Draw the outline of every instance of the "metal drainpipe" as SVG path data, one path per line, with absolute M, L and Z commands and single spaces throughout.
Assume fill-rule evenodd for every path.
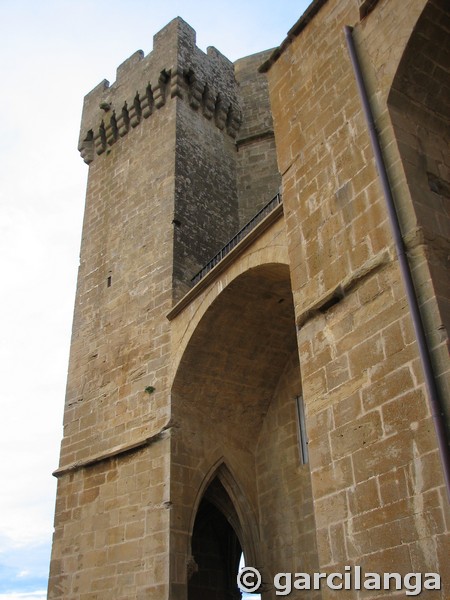
M 430 408 L 434 423 L 448 497 L 450 502 L 450 454 L 445 419 L 445 415 L 436 382 L 416 294 L 402 236 L 392 193 L 376 129 L 374 119 L 364 81 L 352 33 L 353 28 L 346 26 L 344 30 L 348 48 L 359 92 L 370 135 L 371 143 L 387 207 L 398 259 L 418 345 L 426 385 L 428 392 Z

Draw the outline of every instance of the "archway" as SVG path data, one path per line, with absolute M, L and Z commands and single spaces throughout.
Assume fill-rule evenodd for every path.
M 238 524 L 239 520 L 231 500 L 217 477 L 216 477 L 206 490 L 198 508 L 193 529 L 191 545 L 192 557 L 192 567 L 188 584 L 188 600 L 239 600 L 241 596 L 237 586 L 236 577 L 242 552 L 241 543 L 232 522 Z
M 263 583 L 271 580 L 275 572 L 288 567 L 294 569 L 298 559 L 309 568 L 316 553 L 309 466 L 299 461 L 296 397 L 302 393 L 293 302 L 288 264 L 270 263 L 248 269 L 229 283 L 208 307 L 186 344 L 172 387 L 172 446 L 173 548 L 186 548 L 187 558 L 178 555 L 178 564 L 188 560 L 188 599 L 231 597 L 238 593 L 235 581 L 241 548 L 248 564 L 263 572 Z M 216 583 L 205 591 L 208 579 L 206 574 L 208 561 L 202 549 L 211 547 Z M 233 473 L 234 484 L 227 479 L 226 473 Z M 217 556 L 223 556 L 220 569 Z
M 221 429 L 226 427 L 228 436 L 256 440 L 269 404 L 286 364 L 297 345 L 293 303 L 288 265 L 272 263 L 250 269 L 231 282 L 220 294 L 208 309 L 190 338 L 178 368 L 172 389 L 173 416 L 183 413 L 187 417 L 189 412 L 201 428 L 200 422 L 207 414 L 207 423 Z
M 407 183 L 412 200 L 416 219 L 430 272 L 439 310 L 440 323 L 450 332 L 450 294 L 448 286 L 448 256 L 450 252 L 450 218 L 448 208 L 450 197 L 450 169 L 448 161 L 448 150 L 450 143 L 450 87 L 448 81 L 450 66 L 450 55 L 448 51 L 448 32 L 445 27 L 450 18 L 450 8 L 447 0 L 430 0 L 426 5 L 417 22 L 403 54 L 388 97 L 388 106 Z M 409 233 L 415 224 L 410 221 L 404 233 Z M 408 221 L 404 215 L 403 222 Z

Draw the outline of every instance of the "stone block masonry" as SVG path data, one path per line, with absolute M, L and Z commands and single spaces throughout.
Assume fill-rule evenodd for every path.
M 450 598 L 449 542 L 450 512 L 419 356 L 374 161 L 345 42 L 343 26 L 352 25 L 387 166 L 447 420 L 450 414 L 448 243 L 448 139 L 449 7 L 439 0 L 367 0 L 314 0 L 279 47 L 231 63 L 215 49 L 198 50 L 193 29 L 178 17 L 155 35 L 151 53 L 136 52 L 118 68 L 116 83 L 103 82 L 85 97 L 79 147 L 89 171 L 60 460 L 48 600 L 191 600 L 240 598 L 235 579 L 241 554 L 262 573 L 262 599 L 275 599 L 274 578 L 277 572 L 338 572 L 359 565 L 365 572 L 440 573 L 443 589 L 423 592 L 430 598 Z M 191 277 L 277 192 L 281 184 L 282 202 L 193 287 Z M 365 590 L 341 590 L 342 598 L 392 598 L 395 589 L 369 593 Z M 330 589 L 293 591 L 291 597 L 332 598 Z M 305 406 L 306 435 L 300 424 L 299 397 Z M 309 460 L 299 450 L 307 443 Z
M 441 141 L 448 138 L 448 120 L 441 115 L 445 100 L 426 95 L 411 81 L 414 72 L 429 55 L 431 44 L 448 36 L 448 11 L 442 2 L 411 2 L 406 12 L 402 3 L 315 2 L 293 29 L 290 37 L 267 63 L 279 166 L 281 173 L 304 399 L 306 408 L 319 563 L 327 570 L 339 571 L 345 564 L 362 564 L 374 571 L 401 567 L 404 572 L 433 570 L 442 574 L 444 588 L 431 597 L 447 598 L 449 591 L 449 567 L 443 553 L 448 540 L 449 506 L 439 463 L 439 456 L 412 325 L 392 246 L 391 234 L 342 31 L 350 23 L 359 49 L 407 245 L 448 423 L 448 383 L 449 371 L 446 288 L 448 269 L 437 256 L 446 244 L 440 235 L 448 220 L 440 211 L 445 184 L 431 193 L 428 172 L 445 172 Z M 439 68 L 427 72 L 436 89 L 446 86 L 440 70 L 448 72 L 448 56 L 435 49 Z M 406 138 L 415 152 L 404 151 Z
M 180 299 L 189 288 L 191 278 L 239 229 L 242 225 L 278 191 L 279 182 L 266 78 L 256 70 L 266 57 L 268 52 L 241 60 L 235 66 L 211 46 L 205 54 L 195 46 L 195 31 L 181 19 L 175 19 L 154 37 L 154 48 L 145 58 L 141 51 L 134 54 L 118 68 L 116 81 L 111 86 L 105 80 L 85 97 L 79 145 L 81 155 L 89 165 L 97 155 L 111 152 L 112 146 L 147 119 L 151 122 L 154 115 L 168 103 L 177 99 L 176 132 L 176 196 L 173 219 L 175 227 L 174 238 L 174 298 Z
M 154 48 L 146 58 L 138 51 L 118 68 L 116 83 L 103 82 L 85 97 L 79 147 L 89 171 L 64 418 L 64 433 L 58 470 L 58 507 L 55 518 L 55 537 L 48 598 L 91 597 L 117 591 L 117 598 L 151 597 L 160 599 L 169 593 L 172 509 L 170 439 L 173 426 L 170 365 L 172 348 L 171 326 L 166 316 L 175 301 L 189 289 L 191 276 L 240 228 L 237 166 L 239 158 L 236 142 L 241 123 L 250 118 L 255 132 L 271 123 L 265 76 L 256 72 L 261 60 L 252 56 L 240 81 L 249 80 L 243 92 L 257 98 L 264 96 L 263 108 L 255 118 L 243 97 L 232 63 L 212 47 L 205 54 L 195 46 L 195 31 L 179 17 L 154 36 Z M 243 191 L 247 210 L 253 201 L 256 210 L 271 197 L 273 185 L 261 202 L 254 177 Z M 274 144 L 258 162 L 258 170 L 277 180 Z
M 116 82 L 111 87 L 105 79 L 85 97 L 80 136 L 79 149 L 88 165 L 94 158 L 95 154 L 99 155 L 156 111 L 161 108 L 172 98 L 185 99 L 194 110 L 200 109 L 206 119 L 211 119 L 220 130 L 226 130 L 229 135 L 236 137 L 241 121 L 241 112 L 237 95 L 232 63 L 213 47 L 208 48 L 207 56 L 195 46 L 195 31 L 179 17 L 154 36 L 154 48 L 146 57 L 139 50 L 117 68 Z

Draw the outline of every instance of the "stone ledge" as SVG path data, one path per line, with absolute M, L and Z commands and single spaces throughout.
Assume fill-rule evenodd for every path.
M 58 478 L 70 472 L 72 472 L 89 467 L 115 457 L 137 451 L 144 447 L 152 444 L 165 438 L 170 425 L 166 424 L 158 433 L 154 435 L 135 442 L 114 447 L 107 451 L 93 456 L 87 459 L 75 462 L 57 469 L 52 474 L 57 478 Z
M 267 139 L 274 139 L 275 137 L 274 131 L 272 129 L 268 129 L 259 133 L 256 133 L 236 140 L 236 145 L 238 149 L 242 146 L 253 143 L 253 142 L 262 140 Z
M 298 329 L 304 326 L 306 322 L 313 318 L 319 313 L 323 313 L 343 299 L 349 291 L 363 280 L 371 276 L 383 267 L 394 261 L 389 251 L 385 250 L 368 260 L 356 270 L 349 274 L 341 283 L 338 288 L 326 292 L 307 307 L 302 312 L 297 318 L 296 324 Z

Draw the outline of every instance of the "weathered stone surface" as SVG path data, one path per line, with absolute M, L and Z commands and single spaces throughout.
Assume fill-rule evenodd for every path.
M 234 581 L 240 551 L 263 573 L 263 599 L 274 598 L 273 577 L 277 572 L 343 571 L 346 565 L 361 565 L 367 572 L 439 572 L 444 586 L 429 598 L 447 598 L 450 592 L 449 549 L 450 512 L 418 350 L 382 194 L 342 30 L 352 24 L 391 181 L 446 416 L 450 415 L 448 335 L 450 298 L 448 263 L 450 165 L 448 156 L 449 58 L 447 46 L 449 11 L 443 0 L 411 0 L 406 11 L 402 1 L 315 0 L 278 49 L 243 58 L 234 65 L 212 47 L 204 54 L 195 45 L 195 31 L 178 17 L 154 37 L 153 51 L 146 57 L 138 51 L 119 67 L 115 84 L 100 83 L 85 99 L 80 139 L 81 155 L 90 166 L 62 440 L 49 592 L 51 600 L 162 599 L 176 600 L 239 597 Z M 284 203 L 264 220 L 192 289 L 190 278 L 273 196 L 281 183 Z M 301 452 L 297 398 L 304 397 L 309 462 Z M 323 590 L 293 597 L 332 598 L 333 591 Z M 341 592 L 348 598 L 367 597 L 366 591 Z M 370 597 L 392 597 L 391 590 Z
M 279 164 L 281 172 L 294 303 L 299 330 L 299 356 L 307 418 L 320 565 L 364 564 L 372 570 L 394 568 L 406 572 L 417 565 L 440 572 L 446 584 L 435 597 L 447 597 L 450 572 L 436 551 L 438 536 L 448 537 L 448 502 L 439 498 L 446 496 L 415 339 L 398 267 L 392 251 L 390 230 L 342 32 L 344 25 L 358 23 L 353 32 L 363 65 L 401 221 L 414 276 L 447 416 L 449 367 L 448 352 L 442 350 L 447 342 L 448 296 L 448 263 L 444 268 L 444 231 L 450 222 L 442 210 L 447 178 L 430 174 L 445 172 L 444 144 L 448 148 L 448 88 L 440 69 L 448 70 L 448 53 L 437 49 L 448 35 L 448 11 L 443 2 L 413 2 L 406 13 L 401 3 L 345 2 L 312 3 L 313 20 L 301 19 L 281 50 L 267 64 Z M 439 97 L 429 92 L 440 89 Z

